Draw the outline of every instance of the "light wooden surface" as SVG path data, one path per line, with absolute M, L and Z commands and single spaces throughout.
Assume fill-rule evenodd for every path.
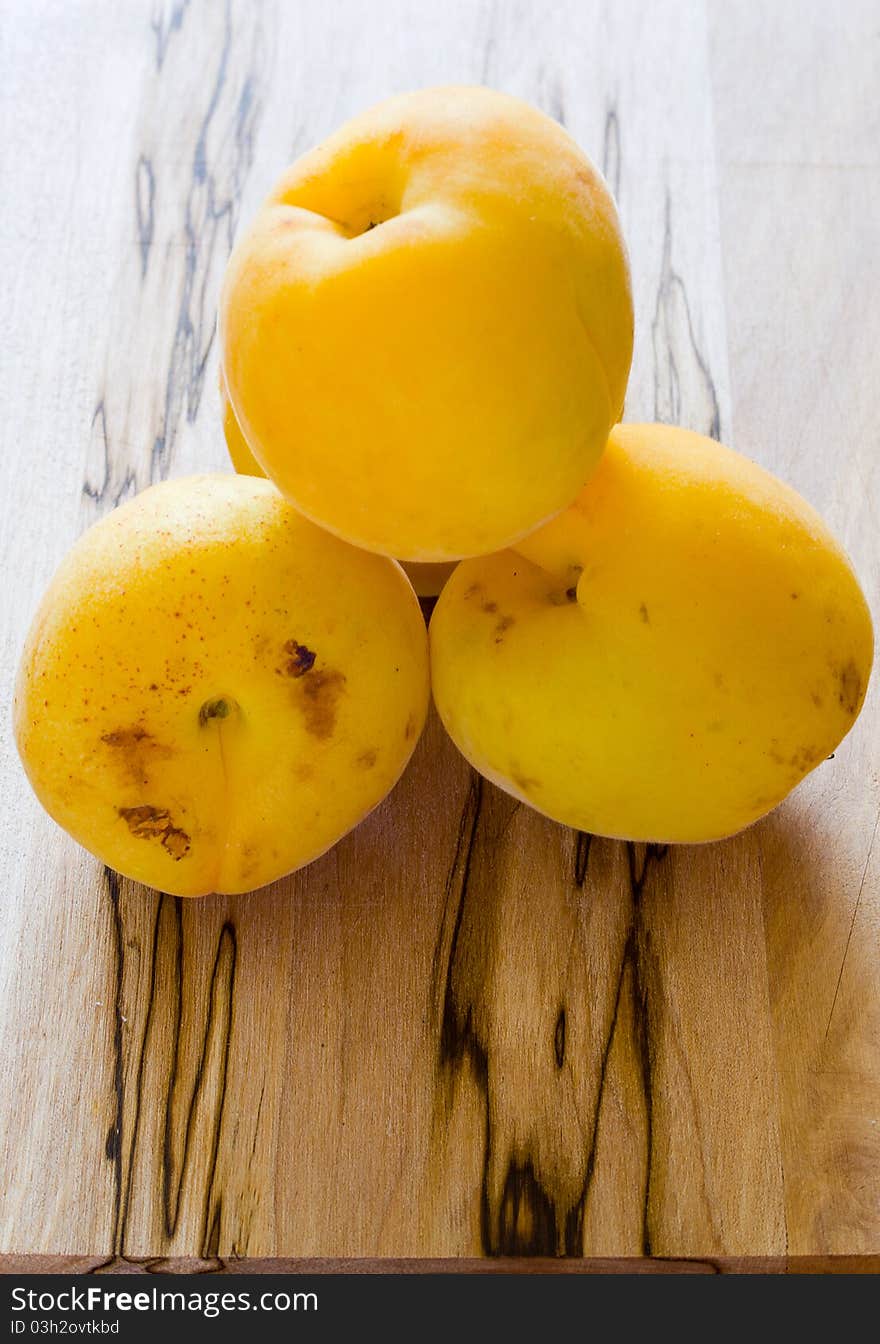
M 473 776 L 432 720 L 404 782 L 366 824 L 309 870 L 251 897 L 184 903 L 115 878 L 54 828 L 27 791 L 3 716 L 0 947 L 0 1251 L 93 1257 L 434 1256 L 742 1257 L 863 1256 L 880 1251 L 880 900 L 878 683 L 847 743 L 769 820 L 724 845 L 661 851 L 583 838 L 545 821 Z M 604 167 L 620 203 L 633 269 L 638 331 L 627 417 L 670 419 L 720 436 L 786 477 L 822 510 L 851 552 L 874 608 L 879 590 L 877 387 L 880 382 L 876 255 L 880 201 L 877 4 L 571 0 L 567 3 L 168 1 L 6 0 L 3 6 L 2 433 L 3 686 L 9 689 L 28 619 L 54 567 L 79 530 L 157 477 L 226 466 L 216 396 L 215 302 L 231 240 L 284 164 L 356 110 L 391 91 L 438 82 L 485 82 L 529 98 L 559 118 Z

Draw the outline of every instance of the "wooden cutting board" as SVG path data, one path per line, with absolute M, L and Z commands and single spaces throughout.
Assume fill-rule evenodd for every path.
M 144 889 L 105 870 L 51 825 L 27 790 L 3 715 L 0 952 L 0 1248 L 10 1255 L 75 1256 L 80 1266 L 126 1257 L 590 1257 L 764 1258 L 771 1268 L 799 1256 L 868 1256 L 880 1252 L 879 693 L 875 679 L 863 716 L 844 745 L 767 821 L 726 844 L 669 850 L 590 839 L 549 823 L 474 776 L 432 719 L 405 779 L 367 823 L 311 868 L 252 896 L 186 903 Z M 78 532 L 132 493 L 163 476 L 226 467 L 216 391 L 215 301 L 232 238 L 285 164 L 359 108 L 392 91 L 437 82 L 485 82 L 527 97 L 561 120 L 603 167 L 619 201 L 633 268 L 638 336 L 626 417 L 671 419 L 734 444 L 789 480 L 819 507 L 848 547 L 874 604 L 878 585 L 877 349 L 876 248 L 880 187 L 874 60 L 876 11 L 870 4 L 754 3 L 407 3 L 57 4 L 36 0 L 18 9 L 1 53 L 8 157 L 3 223 L 2 552 L 10 617 L 1 649 L 7 696 L 25 628 L 51 572 Z

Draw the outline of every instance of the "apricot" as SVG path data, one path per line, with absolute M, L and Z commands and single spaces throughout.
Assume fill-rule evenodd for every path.
M 221 367 L 219 378 L 219 387 L 224 436 L 230 460 L 237 473 L 266 479 L 266 474 L 254 457 L 239 424 L 230 400 Z
M 873 642 L 870 614 L 848 559 L 815 511 L 796 492 L 746 458 L 700 435 L 657 424 L 616 427 L 596 472 L 568 511 L 515 547 L 461 564 L 443 589 L 429 628 L 435 701 L 447 731 L 476 768 L 511 794 L 558 821 L 590 832 L 640 841 L 695 842 L 727 837 L 767 813 L 835 749 L 859 715 L 871 667 Z
M 241 474 L 264 477 L 265 473 L 255 459 L 241 429 L 230 401 L 221 370 L 220 381 L 220 395 L 225 439 L 229 455 L 235 470 Z M 418 597 L 436 597 L 455 566 L 453 562 L 433 563 L 403 562 L 402 566 Z
M 170 481 L 147 490 L 92 527 L 63 561 L 36 614 L 21 660 L 14 706 L 16 742 L 33 790 L 52 817 L 100 860 L 129 877 L 178 896 L 242 892 L 261 886 L 319 856 L 382 800 L 402 773 L 422 729 L 428 700 L 427 636 L 416 597 L 396 562 L 359 551 L 316 527 L 287 504 L 268 481 L 229 474 Z
M 595 465 L 623 404 L 632 351 L 633 318 L 628 265 L 615 207 L 599 171 L 556 122 L 516 98 L 481 88 L 437 88 L 391 98 L 349 122 L 289 168 L 236 246 L 227 269 L 220 309 L 222 359 L 232 404 L 255 459 L 288 499 L 308 517 L 355 544 L 406 560 L 436 562 L 492 551 L 511 543 L 569 505 Z

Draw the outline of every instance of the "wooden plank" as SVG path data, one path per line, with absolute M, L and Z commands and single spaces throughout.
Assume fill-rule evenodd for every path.
M 877 693 L 852 739 L 772 820 L 723 845 L 663 851 L 582 838 L 539 817 L 474 777 L 432 718 L 409 772 L 384 806 L 322 861 L 255 896 L 188 903 L 156 895 L 105 871 L 54 829 L 27 791 L 3 723 L 0 772 L 7 813 L 0 839 L 6 894 L 0 924 L 0 1250 L 78 1256 L 89 1269 L 139 1262 L 261 1265 L 237 1257 L 359 1257 L 380 1268 L 401 1257 L 572 1257 L 572 1267 L 664 1268 L 655 1257 L 682 1257 L 696 1273 L 759 1256 L 764 1270 L 795 1272 L 802 1256 L 871 1254 L 880 1241 L 876 1179 L 880 996 L 871 975 L 876 939 Z M 753 7 L 673 3 L 404 3 L 315 5 L 258 3 L 93 6 L 28 5 L 1 56 L 9 142 L 19 147 L 0 239 L 13 345 L 0 377 L 5 406 L 0 553 L 16 580 L 1 666 L 8 686 L 30 613 L 58 558 L 85 524 L 155 478 L 225 466 L 216 395 L 215 300 L 231 237 L 288 160 L 368 102 L 395 90 L 443 81 L 486 82 L 531 99 L 559 118 L 603 166 L 618 195 L 633 262 L 638 340 L 626 416 L 671 419 L 725 437 L 788 477 L 824 508 L 877 592 L 877 478 L 868 403 L 878 323 L 864 279 L 876 177 L 865 42 L 832 33 L 818 9 L 803 23 L 786 4 L 766 22 L 770 55 L 756 54 Z M 854 70 L 831 122 L 780 57 L 792 46 L 800 72 Z M 796 94 L 801 140 L 785 113 Z M 869 9 L 853 8 L 867 40 Z
M 132 1258 L 42 1255 L 0 1256 L 0 1274 L 155 1275 L 165 1276 L 199 1274 L 245 1275 L 452 1274 L 575 1274 L 579 1275 L 684 1274 L 716 1275 L 721 1274 L 875 1274 L 880 1272 L 880 1256 L 738 1257 L 717 1257 L 709 1259 L 634 1257 L 577 1259 L 570 1257 L 531 1257 L 420 1259 L 339 1258 L 335 1259 L 293 1258 L 209 1259 L 152 1257 L 140 1260 Z
M 877 6 L 852 2 L 845 7 L 846 22 L 811 0 L 771 7 L 762 15 L 760 43 L 749 42 L 749 5 L 718 3 L 712 9 L 712 51 L 724 263 L 737 446 L 783 475 L 820 509 L 849 551 L 871 602 L 880 594 L 878 438 L 875 399 L 880 322 L 870 275 L 880 202 L 880 141 L 870 53 L 876 49 Z M 880 696 L 875 675 L 861 720 L 842 747 L 760 828 L 768 963 L 780 1110 L 789 1252 L 793 1254 L 876 1252 L 880 1239 L 880 1005 L 876 976 L 880 907 L 877 833 L 880 814 Z

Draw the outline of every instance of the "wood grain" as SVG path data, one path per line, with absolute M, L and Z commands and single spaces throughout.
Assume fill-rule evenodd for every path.
M 142 1258 L 34 1255 L 0 1255 L 0 1274 L 142 1275 L 161 1276 L 204 1274 L 215 1275 L 385 1275 L 500 1274 L 581 1275 L 682 1274 L 717 1275 L 740 1274 L 782 1275 L 817 1274 L 875 1274 L 880 1272 L 880 1256 L 844 1256 L 768 1258 L 753 1257 L 700 1259 L 645 1257 L 631 1258 L 515 1257 L 397 1258 L 232 1258 L 154 1257 Z
M 724 845 L 665 849 L 608 842 L 560 829 L 475 777 L 432 718 L 409 772 L 382 808 L 324 859 L 255 896 L 186 902 L 148 891 L 104 869 L 53 827 L 28 792 L 3 721 L 0 942 L 0 1249 L 46 1271 L 264 1266 L 265 1257 L 321 1258 L 317 1267 L 504 1258 L 504 1264 L 663 1269 L 670 1258 L 693 1270 L 874 1267 L 880 1249 L 879 716 L 877 687 L 845 745 L 767 821 Z M 166 475 L 226 468 L 216 389 L 215 309 L 220 278 L 236 230 L 290 159 L 367 103 L 394 90 L 447 81 L 488 83 L 529 98 L 558 118 L 601 163 L 618 198 L 632 258 L 638 336 L 626 417 L 671 419 L 730 441 L 791 481 L 818 505 L 848 547 L 872 601 L 880 590 L 875 388 L 880 322 L 869 282 L 880 206 L 873 5 L 850 3 L 840 24 L 820 5 L 583 0 L 550 5 L 387 0 L 378 5 L 186 0 L 116 6 L 39 0 L 17 8 L 0 59 L 10 189 L 0 226 L 7 346 L 0 377 L 4 406 L 0 551 L 13 581 L 0 653 L 7 688 L 34 603 L 76 533 L 136 490 Z

